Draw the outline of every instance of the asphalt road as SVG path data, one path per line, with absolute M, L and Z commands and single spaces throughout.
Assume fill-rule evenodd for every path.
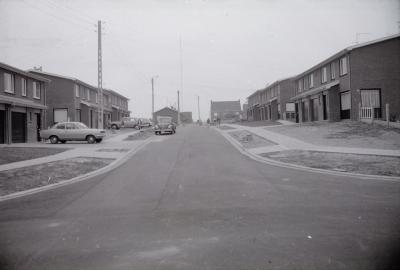
M 138 153 L 122 166 L 100 177 L 31 196 L 0 203 L 0 269 L 150 269 L 326 269 L 399 269 L 400 217 L 400 183 L 380 180 L 368 180 L 311 173 L 266 165 L 252 160 L 242 155 L 214 130 L 206 127 L 182 127 L 174 136 L 160 136 L 161 141 L 152 143 Z

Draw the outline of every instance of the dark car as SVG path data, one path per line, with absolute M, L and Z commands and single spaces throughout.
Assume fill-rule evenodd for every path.
M 156 135 L 160 135 L 163 133 L 168 133 L 172 134 L 176 133 L 176 126 L 174 122 L 173 124 L 172 117 L 166 116 L 160 116 L 158 117 L 157 118 L 157 123 L 154 127 L 155 136 Z

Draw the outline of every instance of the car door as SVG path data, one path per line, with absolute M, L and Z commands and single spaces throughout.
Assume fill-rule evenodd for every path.
M 60 140 L 64 140 L 65 138 L 65 128 L 66 128 L 64 123 L 60 123 L 55 126 L 54 130 L 52 130 L 50 135 L 56 135 Z
M 66 124 L 65 135 L 65 140 L 75 140 L 77 139 L 76 128 L 74 123 L 66 123 L 65 126 Z

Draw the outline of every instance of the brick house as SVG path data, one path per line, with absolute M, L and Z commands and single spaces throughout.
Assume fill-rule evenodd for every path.
M 0 62 L 0 144 L 11 143 L 15 143 L 34 142 L 40 140 L 39 135 L 40 129 L 43 129 L 46 118 L 46 89 L 50 80 L 27 72 L 5 64 Z
M 181 123 L 188 124 L 193 123 L 192 112 L 188 111 L 186 112 L 180 112 L 180 119 Z
M 342 119 L 358 120 L 364 117 L 365 112 L 372 114 L 377 118 L 386 120 L 385 104 L 389 104 L 390 113 L 395 119 L 400 119 L 400 34 L 348 47 L 295 77 L 295 94 L 291 99 L 295 104 L 295 108 L 299 115 L 299 122 L 327 120 L 332 121 L 338 121 Z
M 247 117 L 248 121 L 257 121 L 261 120 L 261 111 L 260 107 L 261 101 L 261 94 L 262 90 L 257 90 L 247 98 L 248 105 L 247 108 Z
M 239 121 L 241 117 L 242 111 L 241 107 L 240 100 L 235 100 L 237 101 L 211 101 L 210 112 L 210 120 L 213 121 L 220 119 L 221 122 L 232 122 Z
M 178 112 L 175 108 L 171 107 L 165 107 L 155 112 L 154 113 L 154 117 L 155 121 L 157 121 L 157 117 L 160 116 L 167 116 L 172 117 L 172 121 L 177 124 L 178 122 Z
M 294 103 L 289 100 L 293 95 L 293 90 L 294 82 L 293 78 L 286 78 L 277 81 L 273 83 L 258 91 L 258 106 L 256 106 L 258 120 L 272 120 L 274 121 L 280 119 L 290 120 L 295 121 L 295 116 Z
M 51 126 L 57 122 L 68 121 L 76 121 L 81 122 L 92 128 L 98 128 L 98 109 L 99 105 L 98 92 L 97 88 L 76 78 L 34 70 L 29 72 L 52 80 L 48 87 L 47 96 L 47 104 L 48 108 L 47 115 L 47 126 Z M 113 115 L 117 115 L 113 118 L 118 120 L 128 112 L 128 98 L 121 99 L 122 96 L 111 90 L 103 90 L 103 110 L 104 128 L 111 120 Z

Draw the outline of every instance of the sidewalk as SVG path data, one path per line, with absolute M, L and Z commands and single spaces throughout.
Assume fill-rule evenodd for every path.
M 400 150 L 377 149 L 371 148 L 338 147 L 328 146 L 322 146 L 309 143 L 293 138 L 274 132 L 272 130 L 266 130 L 265 127 L 252 127 L 230 124 L 226 126 L 230 126 L 238 130 L 246 130 L 264 138 L 265 138 L 278 144 L 281 149 L 288 150 L 305 150 L 310 151 L 331 152 L 335 153 L 358 154 L 376 155 L 387 156 L 391 156 L 400 157 Z M 262 151 L 263 153 L 270 152 L 275 152 L 278 146 L 273 146 L 271 147 L 263 147 Z M 251 149 L 250 151 L 256 153 L 260 153 L 260 149 Z

